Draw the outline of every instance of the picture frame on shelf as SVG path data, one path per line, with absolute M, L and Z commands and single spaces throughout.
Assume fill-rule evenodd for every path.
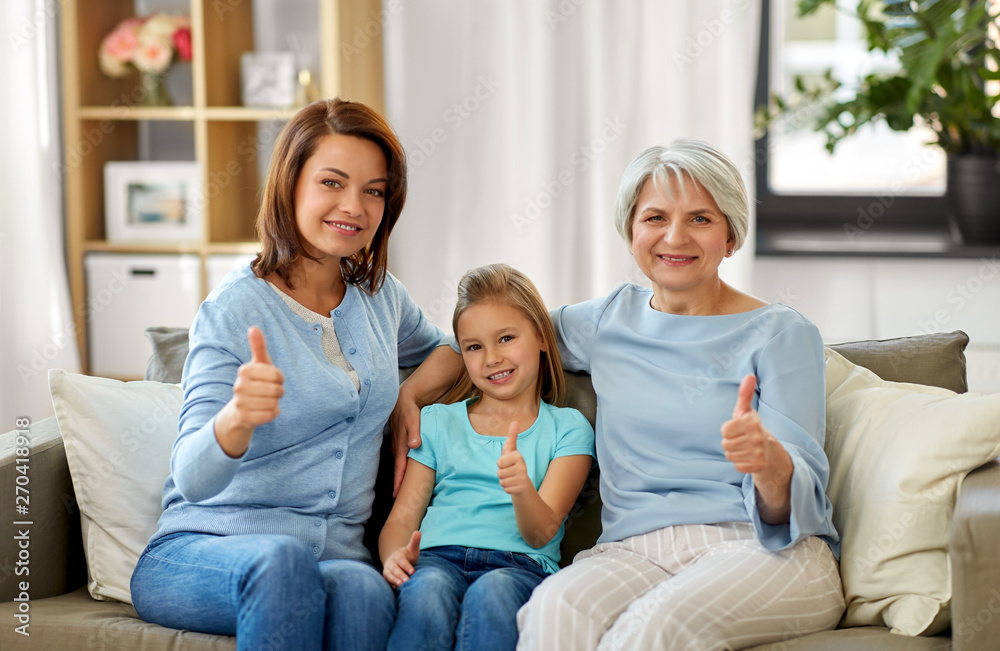
M 199 241 L 202 236 L 202 207 L 204 202 L 200 200 L 202 182 L 200 166 L 195 162 L 176 162 L 114 161 L 104 165 L 106 239 L 110 242 L 180 242 Z
M 244 107 L 259 108 L 288 108 L 295 105 L 297 97 L 297 76 L 294 53 L 290 52 L 244 52 L 241 57 L 241 100 Z

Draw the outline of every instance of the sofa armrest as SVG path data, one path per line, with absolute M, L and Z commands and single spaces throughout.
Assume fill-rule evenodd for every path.
M 951 530 L 950 555 L 953 594 L 952 613 L 953 648 L 957 651 L 983 651 L 996 648 L 996 642 L 1000 637 L 1000 557 L 996 554 L 1000 546 L 1000 460 L 993 460 L 969 474 L 962 485 L 957 501 Z
M 31 424 L 28 429 L 30 452 L 27 463 L 17 464 L 17 431 L 11 431 L 0 435 L 0 484 L 4 498 L 0 510 L 5 535 L 0 538 L 0 602 L 13 601 L 21 592 L 21 582 L 28 582 L 28 595 L 32 601 L 71 592 L 86 582 L 86 569 L 81 539 L 80 518 L 60 432 L 56 419 L 51 417 Z M 26 468 L 27 483 L 22 485 L 27 491 L 27 514 L 17 514 L 16 489 L 18 476 L 25 476 L 18 468 Z M 26 533 L 27 541 L 16 539 L 20 532 Z M 17 521 L 29 521 L 30 525 L 12 525 Z M 22 550 L 21 544 L 26 544 L 28 549 Z

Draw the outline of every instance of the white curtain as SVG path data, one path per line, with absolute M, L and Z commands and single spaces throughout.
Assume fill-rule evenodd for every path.
M 15 418 L 26 417 L 35 422 L 52 414 L 47 382 L 47 369 L 57 368 L 80 371 L 64 258 L 62 203 L 62 179 L 58 167 L 60 153 L 57 42 L 57 3 L 41 0 L 19 1 L 0 4 L 0 34 L 4 35 L 0 57 L 0 74 L 5 96 L 0 105 L 0 124 L 4 125 L 3 145 L 0 149 L 0 385 L 0 431 L 14 430 Z
M 381 20 L 384 32 L 387 113 L 407 149 L 411 172 L 407 207 L 393 237 L 390 266 L 434 322 L 449 330 L 457 280 L 469 267 L 506 261 L 532 277 L 550 307 L 597 297 L 624 281 L 645 282 L 613 226 L 612 211 L 618 184 L 627 163 L 644 148 L 680 137 L 697 137 L 718 146 L 739 165 L 749 189 L 753 187 L 752 97 L 756 77 L 760 0 L 704 0 L 697 2 L 650 0 L 384 0 Z M 740 289 L 750 290 L 753 259 L 753 233 L 742 251 L 722 264 L 723 277 Z

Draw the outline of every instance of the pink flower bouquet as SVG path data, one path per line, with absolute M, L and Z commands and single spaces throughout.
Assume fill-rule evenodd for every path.
M 192 56 L 190 21 L 188 17 L 161 12 L 145 17 L 135 17 L 124 20 L 102 40 L 99 53 L 99 61 L 102 72 L 111 77 L 125 77 L 130 71 L 130 66 L 144 73 L 161 75 L 169 68 L 175 57 L 183 61 L 190 61 Z

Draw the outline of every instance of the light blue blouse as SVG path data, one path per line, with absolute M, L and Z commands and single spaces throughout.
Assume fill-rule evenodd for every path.
M 777 303 L 737 315 L 687 316 L 662 313 L 650 307 L 652 289 L 625 283 L 607 297 L 560 308 L 551 313 L 558 335 L 565 369 L 590 372 L 598 399 L 596 437 L 603 506 L 601 542 L 616 541 L 671 525 L 751 521 L 764 547 L 781 550 L 811 535 L 821 536 L 839 556 L 839 537 L 832 523 L 832 505 L 826 494 L 830 466 L 823 450 L 825 427 L 825 378 L 822 342 L 817 328 L 792 308 Z M 739 472 L 723 455 L 720 426 L 731 417 L 741 379 L 750 372 L 757 376 L 759 386 L 752 402 L 766 428 L 781 442 L 793 460 L 790 524 L 772 525 L 760 521 L 752 477 Z

